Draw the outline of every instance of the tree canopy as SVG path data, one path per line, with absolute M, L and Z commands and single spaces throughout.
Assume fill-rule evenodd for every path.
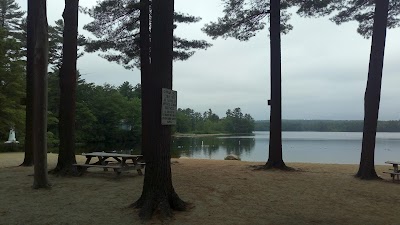
M 358 22 L 357 32 L 367 39 L 372 36 L 374 18 L 375 0 L 330 0 L 312 1 L 292 0 L 297 6 L 301 6 L 300 10 L 298 10 L 298 15 L 306 17 L 311 17 L 326 16 L 332 14 L 334 15 L 329 19 L 339 25 L 346 22 L 353 21 Z M 389 0 L 389 7 L 387 28 L 390 29 L 395 28 L 400 26 L 400 1 L 396 0 Z
M 25 12 L 21 10 L 19 5 L 14 1 L 16 0 L 0 0 L 0 26 L 10 33 L 19 32 L 21 32 L 20 28 L 21 28 L 23 16 L 25 15 Z
M 294 27 L 288 23 L 291 15 L 288 11 L 289 8 L 295 8 L 297 14 L 303 17 L 318 17 L 327 16 L 333 14 L 333 16 L 329 19 L 339 25 L 345 22 L 353 21 L 357 21 L 359 24 L 357 31 L 366 38 L 372 35 L 373 18 L 375 2 L 374 0 L 321 0 L 315 1 L 293 0 L 281 0 L 281 32 L 286 34 Z M 222 0 L 224 6 L 223 15 L 216 22 L 212 22 L 204 26 L 203 31 L 213 38 L 223 37 L 224 38 L 232 37 L 242 41 L 246 41 L 250 38 L 256 35 L 257 32 L 265 28 L 268 17 L 270 5 L 270 0 Z M 388 20 L 388 29 L 400 26 L 400 1 L 396 0 L 390 0 Z
M 206 25 L 202 30 L 214 39 L 221 37 L 225 38 L 232 37 L 242 41 L 246 41 L 255 36 L 257 32 L 265 28 L 268 17 L 267 17 L 270 11 L 270 2 L 266 0 L 222 0 L 224 7 L 222 17 L 218 18 L 217 22 L 212 22 Z M 290 7 L 289 0 L 281 1 L 281 32 L 286 34 L 294 28 L 288 22 L 291 14 L 286 11 Z
M 139 34 L 140 22 L 139 18 L 140 14 L 139 0 L 132 1 L 128 0 L 104 0 L 98 2 L 98 5 L 91 8 L 87 8 L 83 11 L 94 19 L 94 20 L 84 26 L 84 29 L 92 33 L 96 39 L 88 38 L 86 43 L 85 50 L 89 52 L 93 52 L 100 51 L 105 53 L 99 55 L 111 62 L 116 62 L 128 69 L 132 69 L 139 66 L 140 58 L 140 51 L 139 44 L 140 36 Z M 194 50 L 199 49 L 206 49 L 212 45 L 203 40 L 190 40 L 180 37 L 174 36 L 174 54 L 173 56 L 175 60 L 186 60 L 194 54 Z M 200 18 L 181 13 L 175 12 L 174 16 L 175 28 L 178 23 L 192 23 L 200 21 Z

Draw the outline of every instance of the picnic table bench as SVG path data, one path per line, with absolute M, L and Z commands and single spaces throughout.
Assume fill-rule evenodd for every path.
M 387 161 L 384 163 L 388 164 L 392 164 L 393 165 L 393 169 L 392 170 L 394 171 L 382 172 L 385 173 L 389 173 L 391 176 L 393 180 L 394 183 L 396 176 L 398 181 L 399 179 L 400 173 L 398 165 L 400 164 L 400 162 L 392 161 Z
M 97 152 L 90 153 L 83 153 L 81 154 L 87 158 L 84 164 L 74 164 L 79 172 L 84 173 L 89 167 L 102 168 L 106 171 L 109 169 L 113 169 L 118 175 L 123 171 L 132 170 L 137 170 L 138 174 L 141 175 L 143 174 L 141 170 L 145 167 L 145 163 L 143 161 L 143 156 L 141 155 L 120 154 L 116 153 Z M 97 162 L 91 163 L 92 158 L 97 158 L 98 160 Z

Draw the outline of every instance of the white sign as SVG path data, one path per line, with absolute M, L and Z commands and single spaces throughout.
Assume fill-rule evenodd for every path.
M 177 92 L 169 89 L 163 88 L 162 91 L 162 99 L 161 118 L 161 124 L 164 125 L 176 125 L 176 121 L 177 101 Z

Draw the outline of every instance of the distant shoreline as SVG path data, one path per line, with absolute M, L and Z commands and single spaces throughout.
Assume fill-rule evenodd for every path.
M 185 133 L 176 133 L 171 136 L 176 137 L 210 137 L 221 136 L 225 136 L 242 135 L 255 135 L 252 133 L 244 133 L 246 134 L 241 133 L 237 134 L 227 133 L 223 133 L 207 134 L 201 134 Z
M 171 136 L 176 137 L 203 137 L 220 136 L 226 136 L 231 135 L 233 134 L 223 133 L 207 134 L 201 134 L 185 133 L 176 133 Z

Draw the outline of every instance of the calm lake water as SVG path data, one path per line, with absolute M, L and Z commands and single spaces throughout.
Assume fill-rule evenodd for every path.
M 357 164 L 359 163 L 361 152 L 362 132 L 283 132 L 283 156 L 285 162 L 301 162 L 324 163 Z M 254 132 L 253 136 L 232 136 L 220 137 L 174 138 L 172 149 L 172 155 L 177 156 L 207 159 L 222 159 L 229 154 L 235 154 L 240 156 L 243 161 L 255 161 L 266 162 L 268 158 L 269 132 Z M 377 140 L 375 154 L 375 164 L 383 164 L 388 160 L 400 160 L 400 133 L 377 133 Z

